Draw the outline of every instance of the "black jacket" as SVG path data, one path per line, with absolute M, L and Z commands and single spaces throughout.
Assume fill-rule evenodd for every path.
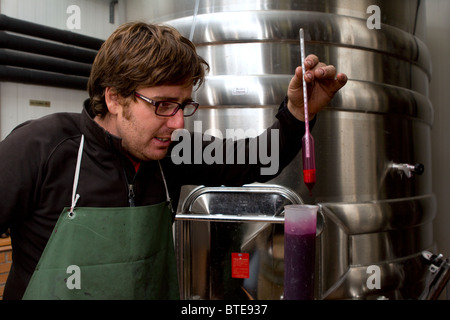
M 125 156 L 121 147 L 121 140 L 107 132 L 95 122 L 85 106 L 81 114 L 67 113 L 58 113 L 24 123 L 15 128 L 11 134 L 0 143 L 0 234 L 10 227 L 13 250 L 13 263 L 4 293 L 4 299 L 21 299 L 37 263 L 62 210 L 71 205 L 71 195 L 77 156 L 81 135 L 85 134 L 85 140 L 78 189 L 81 196 L 77 203 L 77 207 L 125 207 L 129 205 L 129 184 L 133 184 L 135 193 L 134 201 L 136 206 L 159 203 L 166 200 L 166 193 L 157 161 L 144 162 L 136 173 L 130 160 Z M 197 185 L 240 185 L 257 181 L 264 182 L 274 177 L 260 174 L 260 164 L 232 165 L 220 164 L 216 165 L 186 164 L 175 165 L 169 156 L 161 162 L 171 198 L 176 202 L 179 197 L 181 186 L 186 184 Z M 304 125 L 292 116 L 283 102 L 277 115 L 278 120 L 267 130 L 279 129 L 280 171 L 292 160 L 301 148 L 301 139 L 304 134 Z

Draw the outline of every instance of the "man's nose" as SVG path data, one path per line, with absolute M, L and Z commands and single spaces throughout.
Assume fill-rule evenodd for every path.
M 168 127 L 174 129 L 183 129 L 184 127 L 184 117 L 183 110 L 179 109 L 176 114 L 168 119 L 167 124 Z

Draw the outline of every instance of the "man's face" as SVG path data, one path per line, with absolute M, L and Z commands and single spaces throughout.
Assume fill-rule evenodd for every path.
M 171 140 L 171 136 L 174 130 L 184 128 L 184 122 L 183 111 L 179 110 L 173 117 L 162 117 L 155 114 L 155 106 L 141 99 L 136 99 L 136 101 L 131 100 L 128 106 L 121 106 L 116 119 L 115 134 L 122 138 L 122 147 L 135 158 L 145 161 L 154 160 L 160 160 L 166 156 Z M 142 95 L 155 101 L 171 101 L 181 103 L 192 100 L 192 86 L 172 85 L 166 85 L 162 86 L 141 88 L 136 91 Z

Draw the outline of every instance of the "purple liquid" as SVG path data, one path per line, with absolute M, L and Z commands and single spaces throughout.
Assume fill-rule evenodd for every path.
M 315 260 L 315 234 L 306 234 L 302 235 L 296 234 L 290 234 L 285 231 L 284 256 L 285 271 L 284 276 L 284 300 L 314 300 L 314 282 Z

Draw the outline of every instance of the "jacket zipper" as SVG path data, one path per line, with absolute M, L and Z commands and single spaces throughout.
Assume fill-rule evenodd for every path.
M 128 184 L 128 196 L 129 206 L 131 207 L 135 207 L 135 200 L 134 185 L 132 184 Z
M 125 166 L 124 159 L 123 160 L 124 155 L 121 155 L 120 158 L 121 163 L 128 190 L 128 197 L 129 207 L 135 207 L 135 190 L 134 192 L 135 187 L 134 182 L 136 178 L 137 174 L 137 171 L 135 174 L 132 183 L 130 183 L 126 172 Z M 112 137 L 109 133 L 108 136 L 111 147 L 115 148 L 114 147 L 114 143 L 112 141 Z

